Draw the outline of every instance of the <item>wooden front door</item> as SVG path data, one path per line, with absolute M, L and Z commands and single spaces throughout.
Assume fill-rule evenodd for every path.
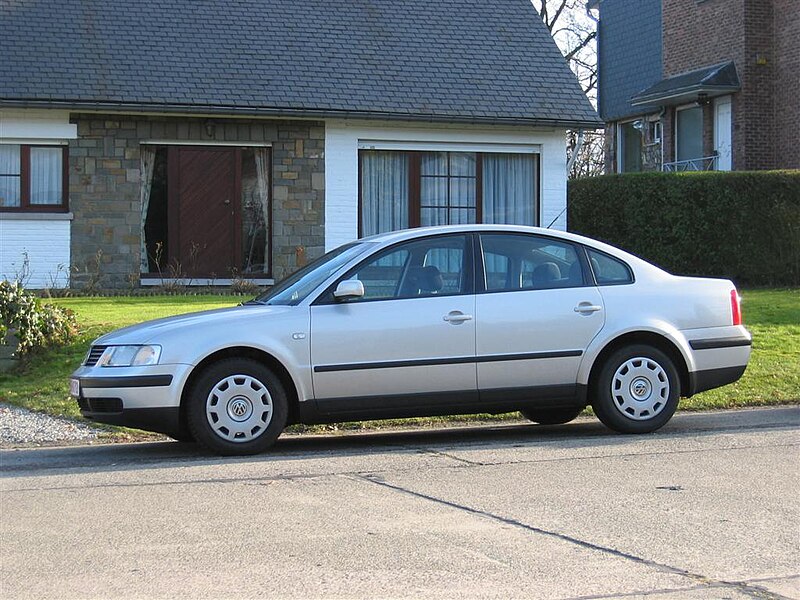
M 240 251 L 239 226 L 239 170 L 238 149 L 223 147 L 191 147 L 171 146 L 168 153 L 170 197 L 170 262 L 180 265 L 180 271 L 187 276 L 197 276 L 223 278 L 231 277 L 231 270 L 239 265 Z

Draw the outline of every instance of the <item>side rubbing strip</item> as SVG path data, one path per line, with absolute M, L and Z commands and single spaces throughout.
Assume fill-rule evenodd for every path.
M 143 387 L 162 387 L 171 385 L 173 377 L 172 375 L 150 375 L 146 376 L 108 377 L 84 378 L 80 379 L 81 388 L 120 388 Z
M 691 348 L 695 350 L 716 349 L 734 347 L 749 346 L 753 345 L 751 339 L 740 337 L 733 337 L 731 338 L 699 339 L 689 341 Z
M 320 373 L 327 372 L 394 368 L 445 365 L 510 361 L 543 359 L 581 356 L 583 352 L 578 350 L 526 353 L 472 357 L 459 357 L 436 359 L 421 359 L 401 361 L 393 361 L 328 365 L 319 365 L 314 367 L 314 372 Z

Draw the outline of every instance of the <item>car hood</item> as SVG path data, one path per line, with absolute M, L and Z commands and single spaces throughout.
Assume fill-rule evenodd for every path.
M 274 317 L 292 310 L 297 310 L 297 307 L 283 306 L 248 305 L 218 309 L 191 313 L 149 321 L 119 329 L 102 336 L 95 341 L 94 345 L 141 344 L 157 341 L 160 336 L 191 327 L 201 327 L 207 330 L 216 326 L 231 326 L 242 321 L 255 318 L 260 321 L 265 318 Z

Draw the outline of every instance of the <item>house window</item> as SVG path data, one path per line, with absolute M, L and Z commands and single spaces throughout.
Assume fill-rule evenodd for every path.
M 618 172 L 640 172 L 642 169 L 642 156 L 643 142 L 641 128 L 642 120 L 620 123 L 618 127 Z M 639 128 L 636 124 L 640 124 Z
M 0 144 L 0 211 L 18 212 L 22 211 L 31 212 L 62 212 L 67 210 L 67 148 L 63 146 L 54 146 L 15 144 Z
M 468 224 L 477 222 L 477 191 L 476 154 L 460 152 L 428 152 L 420 154 L 420 226 L 456 224 Z
M 538 154 L 529 153 L 434 152 L 362 150 L 360 154 L 360 234 L 366 236 L 411 227 L 435 225 L 485 223 L 536 225 L 538 211 Z
M 676 110 L 676 158 L 677 162 L 698 159 L 703 157 L 703 127 L 702 108 L 698 106 Z

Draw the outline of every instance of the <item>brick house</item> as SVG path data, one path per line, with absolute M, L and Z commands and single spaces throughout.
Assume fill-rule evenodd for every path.
M 742 170 L 800 168 L 800 44 L 800 8 L 796 0 L 637 0 L 592 0 L 588 6 L 599 10 L 598 46 L 599 60 L 598 104 L 600 116 L 606 123 L 606 171 L 613 172 L 652 170 Z
M 358 237 L 403 227 L 464 222 L 500 222 L 566 226 L 565 129 L 600 125 L 595 113 L 528 0 L 366 2 L 358 0 L 331 3 L 318 0 L 210 0 L 189 5 L 179 0 L 67 0 L 46 2 L 0 1 L 4 33 L 0 41 L 0 232 L 0 277 L 13 278 L 25 270 L 29 287 L 57 286 L 127 288 L 171 282 L 226 285 L 237 277 L 268 285 L 321 253 Z

